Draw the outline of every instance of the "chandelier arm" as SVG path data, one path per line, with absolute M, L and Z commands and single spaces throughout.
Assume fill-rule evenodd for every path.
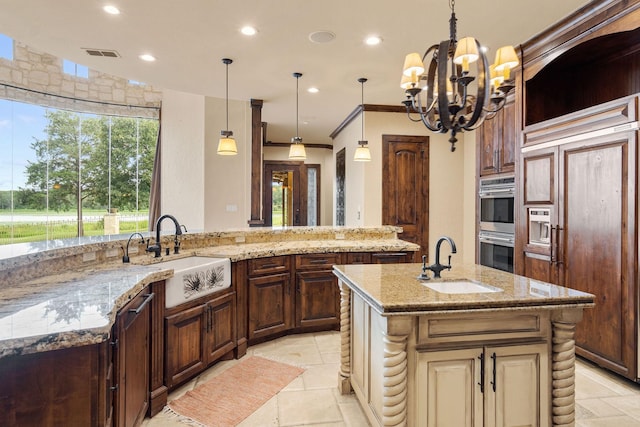
M 450 39 L 441 42 L 438 50 L 437 65 L 438 89 L 437 100 L 438 98 L 438 112 L 440 120 L 444 129 L 447 130 L 451 129 L 453 125 L 450 115 L 448 98 L 447 93 L 447 72 L 448 54 L 451 43 Z
M 485 54 L 481 50 L 481 44 L 476 40 L 475 42 L 480 53 L 477 63 L 478 67 L 477 86 L 478 84 L 477 95 L 475 101 L 475 103 L 471 117 L 463 128 L 468 129 L 473 129 L 475 124 L 480 120 L 481 123 L 484 119 L 485 107 L 485 101 L 489 99 L 490 80 L 490 76 L 488 72 L 489 68 L 488 62 Z
M 431 120 L 432 114 L 434 108 L 437 103 L 437 97 L 431 101 L 431 103 L 428 108 L 424 109 L 422 106 L 422 99 L 418 94 L 418 106 L 421 120 L 426 127 L 430 130 L 436 132 L 440 132 L 441 127 L 438 123 Z M 432 88 L 428 88 L 429 91 L 432 91 Z

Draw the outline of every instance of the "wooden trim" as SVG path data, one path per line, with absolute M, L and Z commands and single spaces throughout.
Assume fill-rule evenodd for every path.
M 288 148 L 291 144 L 292 143 L 278 142 L 266 141 L 262 143 L 264 147 L 286 147 Z M 332 150 L 333 149 L 333 145 L 329 144 L 306 144 L 305 142 L 305 148 L 320 148 Z
M 588 40 L 613 33 L 637 29 L 638 17 L 640 10 L 640 0 L 621 1 L 617 0 L 594 0 L 559 22 L 522 44 L 524 77 L 524 81 L 531 79 L 541 70 L 559 56 L 576 46 Z
M 251 99 L 252 121 L 251 144 L 251 193 L 250 212 L 251 216 L 248 222 L 249 226 L 260 226 L 264 225 L 264 221 L 261 215 L 262 165 L 262 136 L 266 130 L 266 122 L 263 126 L 261 115 L 263 100 L 257 99 Z
M 402 113 L 406 113 L 406 107 L 399 105 L 364 104 L 364 111 L 367 112 L 383 112 Z M 357 117 L 362 113 L 363 105 L 358 105 L 329 136 L 333 139 L 335 139 L 341 131 Z

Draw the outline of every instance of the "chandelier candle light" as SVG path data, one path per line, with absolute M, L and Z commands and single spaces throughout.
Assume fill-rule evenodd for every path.
M 229 130 L 229 120 L 228 97 L 228 67 L 233 61 L 227 58 L 223 58 L 222 61 L 226 66 L 226 130 L 222 130 L 217 150 L 217 155 L 237 155 L 237 149 L 235 140 L 232 138 L 233 132 Z
M 519 61 L 513 46 L 502 46 L 496 53 L 495 63 L 490 66 L 479 42 L 474 37 L 466 37 L 458 41 L 456 37 L 457 25 L 454 8 L 456 0 L 450 0 L 451 17 L 450 22 L 450 38 L 428 48 L 422 57 L 417 53 L 410 53 L 405 57 L 401 86 L 405 91 L 407 98 L 403 103 L 406 107 L 409 119 L 415 122 L 421 121 L 429 130 L 440 133 L 450 133 L 451 152 L 455 151 L 456 134 L 475 129 L 486 119 L 491 119 L 504 106 L 507 94 L 515 87 L 509 71 L 518 65 Z M 473 68 L 477 76 L 471 75 L 470 64 L 475 64 Z M 412 113 L 418 114 L 419 118 L 412 117 Z M 424 68 L 427 61 L 429 68 Z
M 296 136 L 291 139 L 291 143 L 289 155 L 290 160 L 306 160 L 306 154 L 305 147 L 302 142 L 302 138 L 299 137 L 298 128 L 298 100 L 299 96 L 298 92 L 298 85 L 299 79 L 303 74 L 296 72 L 292 74 L 296 79 Z
M 371 156 L 367 141 L 364 138 L 364 117 L 365 113 L 364 102 L 364 83 L 368 80 L 365 78 L 359 78 L 358 80 L 361 84 L 361 139 L 358 143 L 358 146 L 355 151 L 354 156 L 354 161 L 365 162 L 371 161 Z

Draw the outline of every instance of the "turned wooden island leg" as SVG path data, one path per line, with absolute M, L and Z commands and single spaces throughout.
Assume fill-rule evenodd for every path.
M 408 335 L 384 335 L 384 342 L 383 383 L 384 389 L 383 396 L 383 426 L 406 426 L 407 418 L 407 343 Z
M 351 346 L 351 290 L 341 281 L 339 281 L 341 299 L 340 306 L 340 327 L 341 345 L 340 349 L 341 355 L 341 360 L 339 374 L 339 382 L 338 386 L 341 394 L 349 394 L 352 390 L 350 382 L 351 368 L 351 356 L 350 352 Z
M 552 419 L 553 426 L 575 426 L 575 335 L 576 323 L 582 319 L 582 310 L 564 310 L 553 314 L 552 319 Z

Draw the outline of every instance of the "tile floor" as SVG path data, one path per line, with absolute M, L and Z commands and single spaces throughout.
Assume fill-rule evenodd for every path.
M 337 384 L 339 361 L 339 332 L 325 332 L 321 333 L 294 335 L 285 337 L 248 348 L 247 356 L 256 355 L 291 364 L 305 367 L 306 371 L 239 425 L 239 427 L 296 426 L 337 427 L 341 426 L 364 427 L 369 425 L 354 395 L 343 396 L 338 393 Z M 623 379 L 584 361 L 578 361 L 576 369 L 576 379 L 577 427 L 640 427 L 640 385 Z M 169 400 L 177 398 L 200 383 L 208 380 L 235 364 L 238 360 L 222 361 L 170 394 Z M 186 427 L 181 423 L 162 412 L 153 418 L 144 420 L 143 427 Z

